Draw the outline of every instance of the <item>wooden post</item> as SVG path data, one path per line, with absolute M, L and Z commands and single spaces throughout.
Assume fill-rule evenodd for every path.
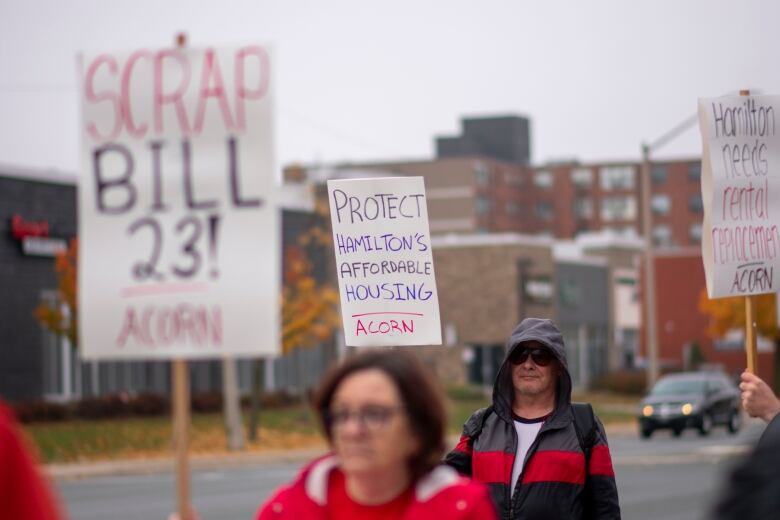
M 746 340 L 747 362 L 747 369 L 749 373 L 757 374 L 758 367 L 757 344 L 757 328 L 755 316 L 756 296 L 745 296 L 746 323 Z
M 745 338 L 746 344 L 745 346 L 747 355 L 747 369 L 749 373 L 757 374 L 758 368 L 757 341 L 757 327 L 755 315 L 756 311 L 756 300 L 755 296 L 745 296 L 745 308 L 746 320 L 745 324 L 746 330 Z M 740 96 L 749 96 L 750 92 L 748 89 L 740 90 Z
M 173 432 L 175 451 L 175 461 L 177 509 L 179 520 L 194 520 L 193 510 L 191 504 L 189 458 L 188 460 L 190 417 L 190 388 L 188 364 L 185 359 L 177 359 L 172 362 L 173 390 Z M 178 33 L 175 39 L 177 48 L 184 49 L 187 44 L 187 33 Z
M 177 487 L 177 509 L 180 520 L 191 520 L 192 514 L 190 491 L 190 478 L 188 454 L 190 419 L 190 391 L 188 365 L 186 360 L 178 359 L 172 362 L 173 388 L 173 431 L 175 450 L 175 463 Z

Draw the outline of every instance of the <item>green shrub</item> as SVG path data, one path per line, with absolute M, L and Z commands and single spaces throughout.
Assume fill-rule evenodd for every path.
M 135 416 L 159 416 L 168 414 L 170 410 L 169 400 L 165 397 L 159 394 L 153 393 L 143 393 L 130 399 L 129 404 L 130 413 Z
M 41 401 L 31 401 L 13 404 L 13 410 L 18 420 L 23 423 L 27 423 L 48 421 L 52 422 L 65 420 L 69 418 L 71 414 L 71 409 L 67 404 L 61 403 Z
M 592 384 L 593 390 L 598 390 L 624 394 L 637 395 L 642 395 L 646 392 L 647 386 L 647 378 L 645 370 L 621 370 L 608 373 L 595 379 Z
M 195 413 L 204 413 L 217 412 L 222 410 L 223 400 L 221 392 L 202 392 L 197 394 L 193 394 L 191 400 L 191 410 Z

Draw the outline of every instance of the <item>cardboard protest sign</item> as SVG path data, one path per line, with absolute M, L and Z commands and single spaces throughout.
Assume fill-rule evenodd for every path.
M 698 110 L 703 146 L 701 183 L 704 209 L 702 248 L 708 294 L 710 298 L 750 295 L 777 292 L 780 280 L 774 277 L 776 269 L 780 277 L 780 150 L 778 140 L 780 105 L 780 96 L 726 96 L 699 100 Z
M 272 158 L 272 71 L 269 50 L 258 45 L 231 49 L 181 48 L 86 55 L 81 60 L 82 155 L 83 169 L 79 184 L 79 299 L 81 352 L 86 359 L 187 358 L 276 353 L 278 346 L 280 263 L 278 221 Z
M 441 344 L 441 326 L 432 255 L 424 185 L 422 177 L 401 177 L 328 181 L 328 192 L 346 345 L 354 346 L 381 346 Z

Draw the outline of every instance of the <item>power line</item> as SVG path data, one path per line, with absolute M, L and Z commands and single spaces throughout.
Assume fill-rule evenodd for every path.
M 337 138 L 343 141 L 350 142 L 364 148 L 370 148 L 374 152 L 379 152 L 385 154 L 400 156 L 398 152 L 353 136 L 336 129 L 313 120 L 307 116 L 301 114 L 287 106 L 282 107 L 280 106 L 278 111 L 280 115 L 286 116 L 290 116 L 300 121 L 321 132 Z

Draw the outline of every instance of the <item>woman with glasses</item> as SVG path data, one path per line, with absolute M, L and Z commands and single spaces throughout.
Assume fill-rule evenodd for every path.
M 297 519 L 447 519 L 495 519 L 494 509 L 486 489 L 458 475 L 453 469 L 439 464 L 444 449 L 445 417 L 443 396 L 427 371 L 411 352 L 382 350 L 365 352 L 351 357 L 330 371 L 325 377 L 316 395 L 314 405 L 332 453 L 309 464 L 292 483 L 281 488 L 261 508 L 257 520 L 282 518 Z

